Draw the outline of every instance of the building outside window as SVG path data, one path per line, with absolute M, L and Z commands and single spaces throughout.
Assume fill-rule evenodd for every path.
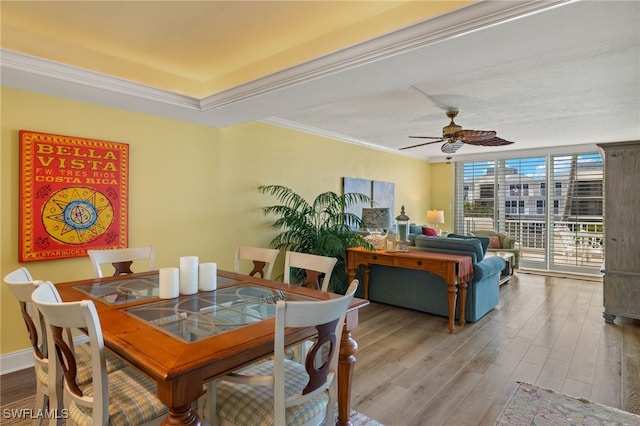
M 565 270 L 572 267 L 577 272 L 597 272 L 601 266 L 603 258 L 602 248 L 590 245 L 588 251 L 576 256 L 557 256 L 559 244 L 555 239 L 553 230 L 562 229 L 570 233 L 577 244 L 586 235 L 599 234 L 601 240 L 603 235 L 603 164 L 600 153 L 589 153 L 546 155 L 538 157 L 469 162 L 456 162 L 456 202 L 454 210 L 454 233 L 465 234 L 476 229 L 492 229 L 511 234 L 518 242 L 522 250 L 521 263 L 535 268 Z M 554 189 L 551 195 L 546 189 L 550 187 Z M 546 205 L 552 206 L 549 212 Z

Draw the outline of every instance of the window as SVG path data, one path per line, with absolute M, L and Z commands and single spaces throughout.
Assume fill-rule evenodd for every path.
M 577 262 L 578 256 L 554 257 L 555 238 L 552 230 L 561 227 L 577 235 L 581 233 L 603 233 L 603 162 L 599 153 L 581 153 L 565 155 L 548 155 L 537 157 L 456 163 L 456 196 L 454 232 L 464 234 L 477 229 L 491 229 L 508 233 L 518 241 L 522 250 L 521 263 L 536 268 L 561 269 L 569 266 L 579 268 L 584 265 Z M 578 272 L 591 272 L 600 268 L 603 260 L 601 252 L 590 253 L 589 258 L 581 261 L 592 269 Z

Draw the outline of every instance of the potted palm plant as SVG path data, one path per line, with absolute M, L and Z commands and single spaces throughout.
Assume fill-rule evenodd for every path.
M 273 215 L 278 216 L 271 227 L 281 232 L 269 243 L 272 248 L 280 249 L 325 256 L 334 257 L 338 259 L 331 277 L 329 289 L 337 293 L 343 293 L 347 287 L 346 255 L 345 250 L 351 247 L 362 246 L 371 248 L 370 244 L 365 240 L 363 235 L 353 230 L 361 227 L 361 219 L 353 213 L 345 212 L 350 205 L 366 203 L 370 206 L 371 200 L 369 196 L 358 193 L 347 193 L 340 195 L 330 191 L 319 194 L 310 204 L 301 196 L 288 187 L 277 185 L 259 186 L 260 193 L 274 196 L 280 204 L 264 207 L 263 211 L 265 215 Z

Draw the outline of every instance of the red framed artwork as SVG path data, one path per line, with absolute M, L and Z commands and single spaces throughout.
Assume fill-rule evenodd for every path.
M 20 178 L 19 261 L 24 262 L 85 256 L 87 249 L 125 248 L 128 244 L 128 200 L 129 148 L 128 144 L 20 130 Z

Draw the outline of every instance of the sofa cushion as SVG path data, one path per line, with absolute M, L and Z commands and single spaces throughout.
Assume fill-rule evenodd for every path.
M 436 229 L 428 227 L 422 227 L 422 235 L 431 236 L 438 236 Z
M 486 256 L 487 248 L 489 247 L 490 243 L 490 239 L 485 237 L 476 237 L 463 235 L 455 234 L 448 234 L 449 239 L 450 238 L 471 239 L 476 239 L 480 241 L 482 247 L 483 253 L 483 258 L 485 254 Z
M 479 239 L 473 238 L 467 239 L 443 237 L 430 237 L 422 235 L 418 235 L 415 239 L 415 246 L 419 248 L 432 249 L 453 254 L 467 255 L 472 257 L 472 261 L 474 264 L 480 261 L 484 258 L 484 253 Z

